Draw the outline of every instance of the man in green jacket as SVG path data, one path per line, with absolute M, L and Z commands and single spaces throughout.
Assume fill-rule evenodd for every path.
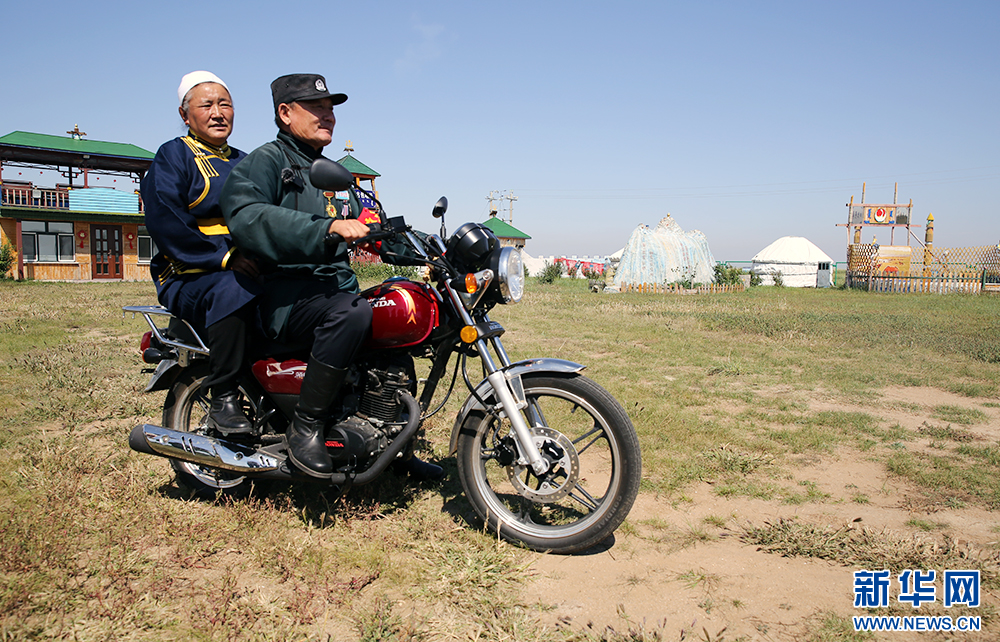
M 353 191 L 342 193 L 322 191 L 310 185 L 309 167 L 331 141 L 336 120 L 332 108 L 348 100 L 345 94 L 328 92 L 323 76 L 315 74 L 295 74 L 279 77 L 271 85 L 278 136 L 249 154 L 230 174 L 219 201 L 231 235 L 242 252 L 257 259 L 263 275 L 264 294 L 260 306 L 265 331 L 274 339 L 311 345 L 311 353 L 293 421 L 285 434 L 291 461 L 307 474 L 319 478 L 329 477 L 334 469 L 325 445 L 325 424 L 330 408 L 342 385 L 348 368 L 367 334 L 373 317 L 369 302 L 358 294 L 358 281 L 351 267 L 347 244 L 366 235 L 370 229 L 358 219 L 361 209 Z M 440 468 L 412 458 L 405 468 L 420 477 L 440 477 Z

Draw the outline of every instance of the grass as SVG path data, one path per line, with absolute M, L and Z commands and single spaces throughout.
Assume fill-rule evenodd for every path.
M 977 409 L 960 407 L 951 405 L 938 405 L 933 410 L 932 417 L 941 420 L 966 425 L 970 425 L 984 423 L 987 419 L 987 415 L 983 412 Z
M 916 518 L 913 518 L 908 521 L 906 525 L 921 531 L 930 532 L 949 529 L 949 525 L 945 522 L 925 520 Z
M 996 447 L 977 447 L 962 445 L 952 451 L 938 455 L 919 452 L 899 451 L 889 456 L 885 464 L 890 472 L 915 484 L 943 505 L 952 507 L 962 505 L 970 501 L 977 502 L 993 510 L 1000 509 L 1000 478 L 998 474 L 998 451 Z
M 851 620 L 830 612 L 822 612 L 813 617 L 814 624 L 805 642 L 864 642 L 876 639 L 872 632 L 859 632 L 855 631 Z
M 121 316 L 120 305 L 156 302 L 151 285 L 140 283 L 74 284 L 0 282 L 0 497 L 0 639 L 408 640 L 459 639 L 595 640 L 676 639 L 680 632 L 628 621 L 571 635 L 537 625 L 537 605 L 525 604 L 521 593 L 533 557 L 479 529 L 444 451 L 459 398 L 428 422 L 426 455 L 442 461 L 450 477 L 442 485 L 414 486 L 389 475 L 341 500 L 310 486 L 265 486 L 245 501 L 212 503 L 190 501 L 178 488 L 165 461 L 130 452 L 124 442 L 134 423 L 158 419 L 164 393 L 141 394 L 148 377 L 140 372 L 137 343 L 145 322 Z M 636 426 L 643 450 L 643 490 L 681 503 L 694 482 L 709 481 L 720 496 L 760 498 L 795 504 L 835 501 L 812 481 L 795 482 L 800 461 L 852 449 L 946 505 L 1000 506 L 1000 448 L 970 435 L 988 417 L 984 411 L 946 404 L 933 408 L 935 423 L 915 432 L 882 421 L 879 391 L 885 386 L 933 386 L 968 398 L 981 408 L 996 408 L 1000 380 L 995 303 L 989 297 L 868 295 L 856 292 L 758 288 L 736 295 L 674 297 L 590 294 L 584 281 L 546 285 L 530 282 L 522 305 L 497 308 L 492 316 L 508 329 L 503 341 L 512 357 L 555 356 L 587 364 L 587 373 L 622 402 Z M 770 528 L 770 550 L 823 557 L 847 563 L 896 547 L 940 567 L 926 550 L 859 530 L 820 534 L 837 545 L 825 549 L 799 524 Z M 674 550 L 712 541 L 731 517 L 711 516 L 679 528 L 666 522 L 626 522 L 620 540 L 643 536 Z M 856 407 L 856 411 L 814 411 L 805 397 L 820 394 Z M 839 635 L 836 620 L 815 622 L 813 639 L 858 639 Z M 691 630 L 690 636 L 721 640 L 723 631 Z M 922 438 L 939 444 L 932 455 L 916 447 Z M 862 505 L 869 497 L 855 489 L 843 497 Z
M 947 426 L 940 426 L 932 425 L 925 421 L 917 429 L 917 433 L 936 439 L 960 442 L 969 442 L 975 440 L 974 434 L 966 430 L 952 427 L 950 424 Z
M 741 538 L 749 544 L 759 546 L 769 552 L 788 557 L 811 557 L 832 560 L 850 567 L 873 569 L 887 569 L 896 574 L 906 569 L 929 569 L 966 568 L 973 558 L 981 572 L 983 586 L 992 587 L 1000 586 L 1000 555 L 997 551 L 981 550 L 945 536 L 943 543 L 915 538 L 904 538 L 891 533 L 850 524 L 837 528 L 825 527 L 782 518 L 765 524 L 746 526 Z

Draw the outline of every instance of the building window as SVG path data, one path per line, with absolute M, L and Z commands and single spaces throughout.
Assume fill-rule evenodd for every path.
M 829 263 L 819 263 L 818 266 L 818 270 L 823 271 L 829 271 L 831 267 Z
M 71 262 L 75 260 L 73 228 L 73 222 L 22 221 L 22 244 L 25 262 Z
M 147 263 L 151 261 L 153 257 L 158 253 L 158 249 L 155 243 L 150 236 L 147 230 L 146 226 L 139 226 L 137 238 L 138 244 L 138 261 L 141 263 Z

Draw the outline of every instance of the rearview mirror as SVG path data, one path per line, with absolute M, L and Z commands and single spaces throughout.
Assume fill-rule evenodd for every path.
M 447 210 L 448 206 L 448 202 L 446 197 L 442 196 L 436 203 L 433 208 L 432 213 L 433 217 L 440 218 L 444 215 Z
M 313 186 L 319 189 L 329 191 L 344 191 L 354 184 L 354 177 L 351 172 L 338 163 L 326 158 L 320 157 L 313 161 L 309 171 L 309 178 Z

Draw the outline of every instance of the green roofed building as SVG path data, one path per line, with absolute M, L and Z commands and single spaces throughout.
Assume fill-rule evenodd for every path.
M 368 181 L 370 185 L 367 189 L 373 193 L 377 200 L 378 196 L 378 192 L 375 186 L 375 178 L 380 176 L 380 174 L 368 166 L 351 155 L 354 149 L 350 140 L 348 140 L 343 150 L 348 154 L 337 161 L 353 174 L 357 183 L 361 186 L 361 181 Z
M 156 250 L 146 232 L 138 184 L 153 161 L 154 153 L 131 144 L 83 139 L 86 134 L 76 126 L 64 136 L 17 131 L 0 137 L 0 243 L 8 243 L 15 248 L 17 260 L 11 274 L 17 279 L 32 278 L 42 280 L 145 280 L 150 278 L 148 264 Z M 33 182 L 46 171 L 54 171 L 66 178 L 66 182 L 43 186 Z
M 513 246 L 519 249 L 523 249 L 526 241 L 531 237 L 508 223 L 497 217 L 495 212 L 492 212 L 489 219 L 482 224 L 491 230 L 498 238 L 503 246 Z
M 82 139 L 83 133 L 75 128 L 69 137 L 18 131 L 0 137 L 0 156 L 5 162 L 9 160 L 47 165 L 55 165 L 93 171 L 108 170 L 143 175 L 151 163 L 155 154 L 132 144 L 89 140 Z M 72 175 L 69 184 L 73 185 Z

